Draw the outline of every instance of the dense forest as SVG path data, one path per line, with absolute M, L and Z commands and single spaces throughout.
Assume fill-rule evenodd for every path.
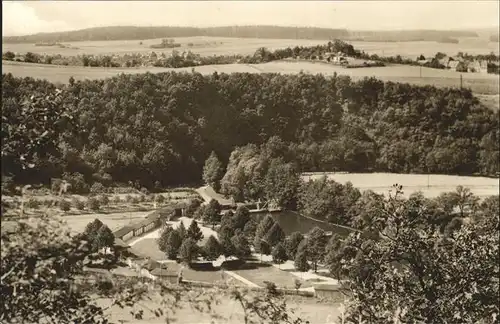
M 257 154 L 267 145 L 275 157 L 290 163 L 285 169 L 295 168 L 299 171 L 344 171 L 359 172 L 382 171 L 410 173 L 436 173 L 469 175 L 475 173 L 492 175 L 499 171 L 498 124 L 499 113 L 483 107 L 468 89 L 440 89 L 430 86 L 421 87 L 381 81 L 371 78 L 355 82 L 346 76 L 258 74 L 235 73 L 204 76 L 198 73 L 172 73 L 121 75 L 104 80 L 73 81 L 57 89 L 55 85 L 43 80 L 16 78 L 9 74 L 2 76 L 2 138 L 6 144 L 2 150 L 2 175 L 14 176 L 15 182 L 50 183 L 52 178 L 83 177 L 87 183 L 100 182 L 106 184 L 136 182 L 145 187 L 174 185 L 201 181 L 205 161 L 213 150 L 225 166 L 235 159 L 235 148 L 247 155 Z M 21 172 L 23 157 L 19 154 L 31 145 L 20 128 L 28 124 L 31 132 L 37 131 L 40 123 L 57 122 L 58 134 L 42 134 L 46 136 L 57 136 L 58 145 L 52 149 L 34 153 L 35 167 Z M 56 112 L 72 116 L 61 120 L 51 116 Z
M 349 31 L 345 29 L 335 29 L 311 27 L 251 26 L 232 26 L 203 28 L 187 27 L 171 27 L 167 26 L 149 27 L 125 26 L 114 26 L 110 27 L 98 27 L 66 32 L 42 33 L 23 36 L 9 36 L 1 38 L 4 43 L 38 43 L 92 41 L 131 40 L 139 40 L 170 37 L 184 37 L 201 36 L 224 37 L 281 39 L 310 39 L 327 40 L 337 38 L 357 40 L 378 41 L 437 41 L 445 37 L 478 37 L 477 33 L 472 31 L 449 31 L 427 30 L 387 31 Z

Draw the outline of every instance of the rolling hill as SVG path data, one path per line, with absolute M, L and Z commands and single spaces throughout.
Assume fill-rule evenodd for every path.
M 251 26 L 230 26 L 205 28 L 161 26 L 155 27 L 123 26 L 112 26 L 110 27 L 98 27 L 66 32 L 43 33 L 21 36 L 7 36 L 2 38 L 2 43 L 23 43 L 56 42 L 129 40 L 138 40 L 168 37 L 184 37 L 201 36 L 224 37 L 283 39 L 304 39 L 327 40 L 338 38 L 349 40 L 380 41 L 392 42 L 399 41 L 437 41 L 446 37 L 479 37 L 475 31 L 449 31 L 427 30 L 379 31 L 349 31 L 345 29 L 334 29 L 310 27 Z

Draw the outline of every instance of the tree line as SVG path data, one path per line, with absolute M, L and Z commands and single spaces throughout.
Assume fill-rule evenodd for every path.
M 445 53 L 437 52 L 434 57 L 428 57 L 427 62 L 422 64 L 421 61 L 426 59 L 422 54 L 415 59 L 405 58 L 400 55 L 392 56 L 380 56 L 376 54 L 369 54 L 355 48 L 350 44 L 337 38 L 323 45 L 289 47 L 272 51 L 264 47 L 258 48 L 253 55 L 222 55 L 202 56 L 189 51 L 181 53 L 175 49 L 168 57 L 164 52 L 158 54 L 154 52 L 147 54 L 101 55 L 80 55 L 72 57 L 64 57 L 60 55 L 36 54 L 28 51 L 24 56 L 24 62 L 63 65 L 70 65 L 96 67 L 125 67 L 148 66 L 176 68 L 221 64 L 256 64 L 292 58 L 296 59 L 330 61 L 329 55 L 336 55 L 340 54 L 354 58 L 369 61 L 365 66 L 382 66 L 386 63 L 418 66 L 422 65 L 426 67 L 438 69 L 447 69 L 445 65 L 439 60 L 446 57 Z M 459 51 L 457 57 L 468 62 L 484 60 L 488 62 L 488 73 L 497 73 L 500 57 L 494 53 L 478 55 L 470 55 Z M 3 52 L 3 60 L 21 61 L 12 51 Z M 461 72 L 468 72 L 466 68 Z M 346 65 L 354 67 L 358 65 Z
M 422 87 L 382 81 L 370 78 L 354 82 L 347 76 L 256 74 L 243 73 L 202 75 L 198 73 L 172 73 L 121 75 L 104 80 L 73 81 L 60 87 L 43 80 L 16 78 L 9 74 L 2 76 L 3 119 L 2 176 L 14 177 L 16 183 L 50 183 L 52 178 L 62 178 L 83 180 L 90 185 L 97 182 L 107 185 L 132 182 L 147 188 L 201 182 L 205 160 L 214 151 L 226 170 L 223 182 L 244 181 L 252 169 L 269 171 L 271 177 L 278 178 L 284 172 L 325 171 L 427 173 L 472 175 L 476 173 L 492 175 L 498 172 L 498 114 L 482 106 L 468 89 L 440 89 L 430 86 Z M 34 134 L 39 134 L 41 143 L 54 143 L 36 151 L 29 150 L 34 146 L 29 137 Z M 232 166 L 249 164 L 253 167 L 239 171 Z M 35 163 L 27 164 L 28 157 L 33 157 Z
M 1 38 L 4 43 L 47 43 L 89 41 L 132 40 L 140 40 L 170 37 L 187 37 L 200 36 L 223 37 L 256 38 L 279 39 L 313 39 L 322 40 L 336 38 L 359 40 L 367 40 L 383 42 L 408 41 L 435 41 L 445 37 L 479 37 L 475 31 L 450 31 L 428 30 L 386 31 L 350 31 L 343 29 L 336 29 L 312 27 L 252 26 L 232 26 L 203 28 L 189 27 L 158 26 L 152 27 L 124 26 L 114 26 L 112 27 L 97 27 L 67 32 L 45 33 L 41 35 L 9 36 Z

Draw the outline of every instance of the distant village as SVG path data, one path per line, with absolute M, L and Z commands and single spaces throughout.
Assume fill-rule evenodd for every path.
M 422 55 L 415 60 L 420 66 L 438 65 L 438 68 L 453 70 L 453 71 L 465 73 L 494 73 L 498 74 L 499 62 L 499 57 L 493 54 L 482 56 L 472 56 L 464 55 L 460 53 L 456 56 L 452 57 L 442 53 L 438 53 L 434 58 L 426 58 Z
M 7 51 L 2 56 L 3 60 L 31 63 L 73 66 L 98 67 L 167 67 L 171 68 L 190 67 L 204 65 L 241 63 L 252 64 L 262 63 L 284 59 L 316 61 L 337 65 L 347 68 L 358 68 L 384 66 L 388 64 L 415 65 L 438 69 L 446 69 L 464 73 L 486 73 L 500 74 L 500 57 L 494 53 L 474 56 L 462 53 L 452 56 L 439 52 L 433 57 L 425 57 L 421 55 L 414 60 L 397 56 L 382 57 L 375 54 L 370 55 L 355 49 L 349 44 L 339 40 L 336 40 L 325 46 L 300 47 L 281 49 L 271 52 L 264 48 L 259 48 L 254 55 L 220 55 L 204 56 L 188 51 L 181 51 L 174 49 L 169 54 L 164 51 L 154 52 L 143 52 L 122 54 L 64 56 L 60 54 L 52 55 L 29 52 L 24 54 Z M 152 45 L 151 48 L 171 48 L 181 46 L 173 40 L 163 40 L 161 44 Z M 34 46 L 41 46 L 39 43 Z

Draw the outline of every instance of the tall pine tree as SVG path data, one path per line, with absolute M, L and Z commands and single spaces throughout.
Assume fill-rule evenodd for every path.
M 186 233 L 186 237 L 189 238 L 193 239 L 195 242 L 199 242 L 202 238 L 203 240 L 203 235 L 200 229 L 196 220 L 193 220 L 188 228 Z
M 254 247 L 256 252 L 260 252 L 260 248 L 261 244 L 269 230 L 272 228 L 275 223 L 275 222 L 271 216 L 267 215 L 266 217 L 262 219 L 262 220 L 257 227 L 257 228 L 254 239 Z
M 271 247 L 274 247 L 279 243 L 284 241 L 286 236 L 280 225 L 276 222 L 275 222 L 271 228 L 266 234 L 264 238 L 268 243 Z

